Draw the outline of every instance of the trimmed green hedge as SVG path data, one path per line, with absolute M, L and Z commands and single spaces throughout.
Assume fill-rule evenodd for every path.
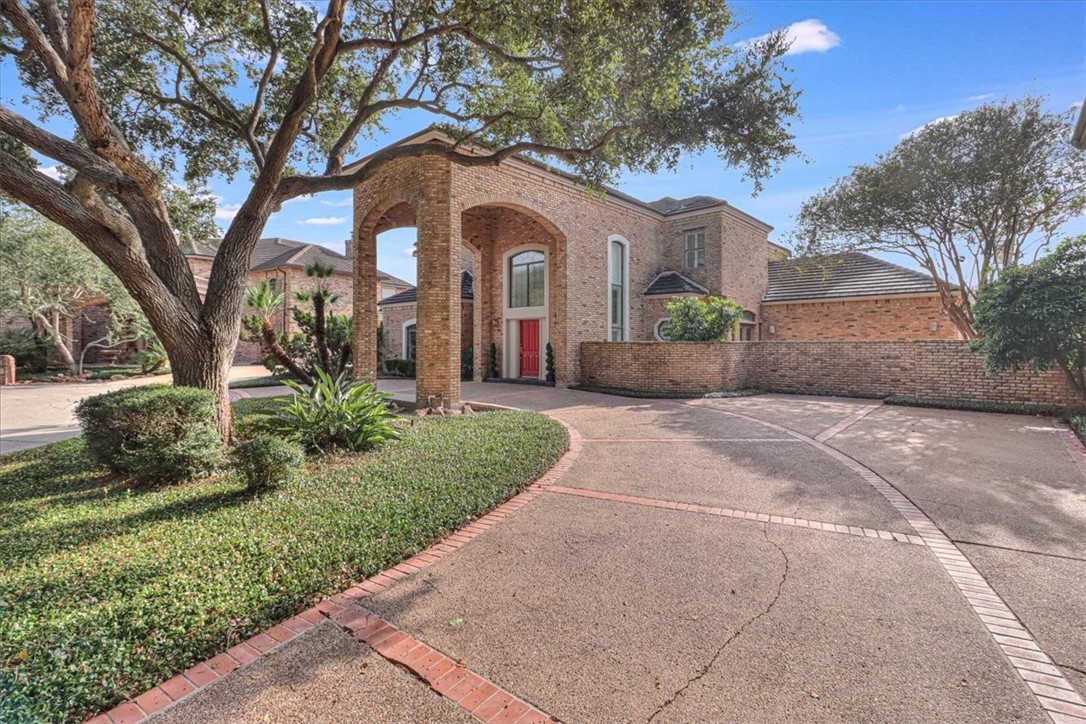
M 754 396 L 764 394 L 761 390 L 751 388 L 729 391 L 722 391 L 703 393 L 691 393 L 659 392 L 627 389 L 623 388 L 601 387 L 586 385 L 569 385 L 568 389 L 589 392 L 639 399 L 719 399 Z
M 544 473 L 568 446 L 562 425 L 538 413 L 490 412 L 463 416 L 401 419 L 403 438 L 367 454 L 329 457 L 310 462 L 305 474 L 255 497 L 236 474 L 224 472 L 202 482 L 162 488 L 134 488 L 93 462 L 81 437 L 0 458 L 0 721 L 78 721 L 142 691 L 349 586 L 408 557 L 505 500 Z M 270 403 L 247 399 L 236 416 Z
M 195 479 L 211 474 L 223 461 L 223 445 L 216 423 L 216 398 L 210 390 L 159 384 L 124 389 L 86 398 L 75 409 L 83 430 L 88 454 L 96 462 L 140 482 L 178 482 Z
M 980 402 L 964 400 L 935 400 L 916 398 L 904 396 L 890 396 L 883 399 L 886 404 L 919 407 L 1012 414 L 1039 415 L 1067 418 L 1080 412 L 1063 406 L 1026 403 L 1012 403 Z

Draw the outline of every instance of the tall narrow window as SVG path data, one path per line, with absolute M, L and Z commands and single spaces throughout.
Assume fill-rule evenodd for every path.
M 626 246 L 620 241 L 611 240 L 609 252 L 609 266 L 610 296 L 609 300 L 610 322 L 610 341 L 624 341 L 626 337 L 626 302 L 627 271 Z
M 757 326 L 755 314 L 749 311 L 744 311 L 740 322 L 739 333 L 739 341 L 755 341 L 757 337 Z
M 705 266 L 705 228 L 684 231 L 684 268 L 691 269 L 701 268 Z
M 545 305 L 545 283 L 544 254 L 539 251 L 525 251 L 510 258 L 509 280 L 510 297 L 509 304 L 510 308 L 536 307 Z
M 416 359 L 417 345 L 417 339 L 416 334 L 417 328 L 416 324 L 412 323 L 404 327 L 404 338 L 403 342 L 404 350 L 404 359 L 412 360 Z

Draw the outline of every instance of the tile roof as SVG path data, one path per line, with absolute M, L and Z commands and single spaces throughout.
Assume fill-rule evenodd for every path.
M 412 286 L 402 291 L 378 301 L 378 306 L 382 306 L 395 304 L 412 303 L 417 303 L 417 287 Z M 462 300 L 473 300 L 473 277 L 471 272 L 465 270 L 461 272 L 461 292 L 460 296 Z
M 250 271 L 263 271 L 286 267 L 304 268 L 311 263 L 321 263 L 331 267 L 335 273 L 351 275 L 352 271 L 352 262 L 350 258 L 340 253 L 319 245 L 277 237 L 260 238 L 254 249 L 250 263 Z M 218 250 L 218 242 L 198 242 L 187 240 L 182 242 L 182 248 L 187 256 L 215 257 Z M 379 281 L 400 286 L 410 286 L 407 282 L 378 269 L 377 275 Z
M 712 196 L 699 195 L 681 199 L 677 199 L 666 196 L 653 202 L 647 202 L 649 206 L 667 216 L 689 211 L 704 209 L 719 205 L 726 205 L 726 201 Z
M 710 290 L 676 271 L 665 271 L 656 276 L 642 294 L 646 296 L 653 295 L 669 295 L 689 293 L 702 294 L 708 294 Z
M 938 291 L 935 281 L 931 276 L 862 253 L 851 252 L 815 258 L 804 258 L 770 261 L 768 265 L 768 289 L 762 301 L 766 302 L 933 293 Z

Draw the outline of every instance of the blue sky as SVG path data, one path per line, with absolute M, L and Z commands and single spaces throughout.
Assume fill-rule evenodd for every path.
M 785 241 L 801 201 L 858 165 L 892 148 L 903 135 L 935 119 L 950 116 L 990 100 L 1033 94 L 1047 96 L 1051 111 L 1061 111 L 1082 102 L 1086 89 L 1086 3 L 1076 1 L 974 2 L 798 2 L 768 1 L 731 3 L 743 23 L 735 37 L 736 41 L 791 26 L 796 40 L 787 61 L 797 86 L 804 91 L 800 101 L 802 119 L 794 125 L 798 146 L 807 158 L 788 161 L 756 198 L 738 169 L 730 169 L 712 155 L 685 158 L 676 172 L 651 176 L 626 174 L 617 185 L 621 190 L 647 200 L 705 194 L 718 196 L 776 227 L 770 238 Z M 315 242 L 340 250 L 350 233 L 350 194 L 343 192 L 290 202 L 270 220 L 264 234 Z M 378 265 L 385 271 L 413 282 L 415 278 L 414 260 L 410 255 L 414 230 L 389 231 L 379 238 Z M 359 150 L 361 155 L 420 129 L 428 122 L 416 114 L 387 122 L 388 132 Z M 219 215 L 224 226 L 247 190 L 246 183 L 229 184 L 213 182 L 212 192 L 221 198 Z M 9 66 L 0 73 L 0 90 L 5 102 L 18 106 L 22 92 Z M 1086 219 L 1077 219 L 1067 232 L 1086 233 Z

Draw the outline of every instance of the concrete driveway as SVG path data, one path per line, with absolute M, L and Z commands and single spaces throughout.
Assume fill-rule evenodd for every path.
M 31 383 L 0 387 L 0 454 L 5 454 L 80 435 L 79 427 L 74 415 L 75 407 L 83 398 L 122 388 L 155 383 L 170 382 L 169 375 L 104 382 L 68 383 Z M 250 365 L 231 368 L 230 380 L 238 380 L 264 376 L 269 373 L 262 366 Z
M 1059 424 L 1040 418 L 881 406 L 862 400 L 771 395 L 727 400 L 652 401 L 519 386 L 467 384 L 465 398 L 545 411 L 570 425 L 579 439 L 565 472 L 510 516 L 449 554 L 361 601 L 366 609 L 555 719 L 571 722 L 667 722 L 892 721 L 897 722 L 1086 721 L 1086 524 L 1086 479 Z M 302 635 L 259 662 L 157 715 L 164 721 L 341 721 L 347 718 L 393 721 L 460 720 L 465 711 L 449 701 L 472 699 L 463 687 L 442 700 L 403 670 L 396 685 L 375 687 L 364 663 L 370 649 L 349 650 L 347 632 L 323 629 Z M 386 389 L 409 395 L 410 383 L 388 383 Z

